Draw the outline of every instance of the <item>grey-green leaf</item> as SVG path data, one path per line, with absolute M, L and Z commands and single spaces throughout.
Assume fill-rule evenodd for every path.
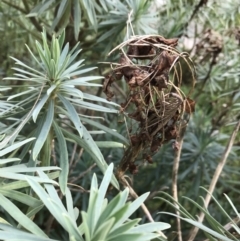
M 67 99 L 62 96 L 63 95 L 58 94 L 58 96 L 60 100 L 63 104 L 68 112 L 69 117 L 73 123 L 81 138 L 83 137 L 83 126 L 77 113 L 74 107 Z
M 56 122 L 53 122 L 53 126 L 55 131 L 58 142 L 60 153 L 60 166 L 62 170 L 61 171 L 59 178 L 59 182 L 62 193 L 65 194 L 65 193 L 67 186 L 68 175 L 69 169 L 68 156 L 68 152 L 65 138 L 64 137 L 60 128 Z
M 50 131 L 50 129 L 52 125 L 54 114 L 54 107 L 53 100 L 50 100 L 49 105 L 47 112 L 46 118 L 39 135 L 36 141 L 32 152 L 32 156 L 33 160 L 36 160 L 37 157 L 42 148 L 45 141 Z

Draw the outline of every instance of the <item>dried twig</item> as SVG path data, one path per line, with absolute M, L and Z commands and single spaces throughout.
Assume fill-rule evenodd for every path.
M 131 196 L 135 199 L 139 198 L 138 197 L 138 196 L 134 190 L 127 181 L 123 175 L 122 178 L 120 180 L 124 187 L 127 188 L 125 187 L 129 188 L 129 192 Z M 141 206 L 142 209 L 145 214 L 149 220 L 151 222 L 155 222 L 152 217 L 148 209 L 144 203 Z M 157 231 L 160 235 L 162 237 L 166 239 L 168 238 L 160 231 Z
M 75 182 L 83 177 L 93 169 L 96 165 L 96 163 L 95 163 L 89 167 L 86 171 L 82 172 L 76 177 L 72 178 L 71 181 L 72 183 Z
M 183 142 L 183 137 L 181 136 L 178 141 L 178 147 L 176 151 L 174 160 L 172 178 L 172 189 L 173 197 L 175 201 L 176 213 L 177 217 L 176 219 L 177 223 L 178 237 L 178 241 L 182 241 L 181 223 L 179 216 L 180 216 L 180 212 L 178 211 L 179 207 L 177 203 L 178 203 L 178 197 L 177 180 L 179 166 L 180 158 Z
M 233 145 L 238 131 L 239 131 L 240 125 L 240 120 L 236 125 L 233 131 L 225 150 L 219 163 L 217 167 L 211 182 L 209 187 L 208 192 L 205 198 L 204 203 L 206 209 L 207 209 L 217 182 L 219 178 L 227 159 Z M 193 230 L 192 230 L 189 238 L 188 241 L 193 241 L 195 238 L 197 234 L 199 229 L 198 227 L 194 227 Z M 198 222 L 202 223 L 205 216 L 206 215 L 202 212 L 201 212 L 199 217 Z
M 70 161 L 70 168 L 73 164 L 74 159 L 76 152 L 77 148 L 77 144 L 75 142 L 73 149 Z

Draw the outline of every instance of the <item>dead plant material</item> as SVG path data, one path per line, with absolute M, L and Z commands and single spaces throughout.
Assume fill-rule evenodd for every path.
M 187 123 L 189 116 L 194 110 L 195 102 L 189 98 L 189 94 L 186 96 L 180 88 L 183 82 L 181 72 L 181 68 L 176 68 L 179 63 L 178 59 L 181 58 L 187 63 L 192 72 L 193 83 L 194 81 L 194 72 L 191 61 L 186 53 L 179 53 L 174 47 L 177 45 L 178 39 L 165 39 L 164 37 L 156 35 L 149 35 L 145 36 L 134 36 L 118 46 L 109 53 L 110 54 L 119 49 L 120 53 L 119 63 L 111 63 L 112 71 L 105 78 L 103 89 L 109 101 L 115 96 L 114 92 L 112 88 L 112 83 L 124 78 L 128 86 L 129 90 L 126 94 L 127 98 L 125 102 L 121 104 L 121 112 L 131 111 L 127 116 L 134 121 L 137 128 L 134 128 L 134 133 L 130 132 L 130 139 L 131 145 L 125 152 L 119 166 L 117 176 L 120 177 L 128 170 L 132 173 L 137 173 L 137 166 L 134 162 L 139 158 L 146 160 L 149 164 L 153 162 L 151 156 L 158 151 L 163 144 L 176 139 L 179 134 L 180 126 Z

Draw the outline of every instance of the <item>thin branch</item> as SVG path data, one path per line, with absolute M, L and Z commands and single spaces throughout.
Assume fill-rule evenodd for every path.
M 181 223 L 180 216 L 180 212 L 178 211 L 179 207 L 177 203 L 178 203 L 178 196 L 177 181 L 179 165 L 182 148 L 183 142 L 183 137 L 182 135 L 178 141 L 178 147 L 175 153 L 174 163 L 173 165 L 172 182 L 172 190 L 174 201 L 175 199 L 176 212 L 177 217 L 176 218 L 177 223 L 177 227 L 178 233 L 177 231 L 178 237 L 178 241 L 182 241 Z
M 71 181 L 72 183 L 75 182 L 83 177 L 93 169 L 96 165 L 96 163 L 95 163 L 89 167 L 86 171 L 82 172 L 76 177 L 72 178 Z
M 35 17 L 30 17 L 29 19 L 31 22 L 40 33 L 42 30 L 42 26 L 37 20 Z M 27 12 L 30 12 L 30 8 L 26 0 L 24 0 L 22 1 Z M 47 33 L 48 40 L 52 39 L 51 38 L 51 36 Z
M 131 196 L 135 199 L 139 198 L 138 197 L 138 195 L 136 193 L 127 181 L 123 175 L 120 180 L 121 182 L 124 186 L 125 187 L 129 188 L 129 192 Z M 142 209 L 145 214 L 149 220 L 151 222 L 155 222 L 152 217 L 148 209 L 144 203 L 141 206 Z M 159 233 L 161 237 L 165 238 L 166 240 L 167 238 L 161 231 L 157 231 L 157 233 Z
M 186 25 L 184 25 L 182 30 L 183 30 L 181 34 L 180 33 L 178 37 L 181 37 L 183 32 L 184 32 L 185 28 L 186 30 L 187 28 L 189 25 L 189 24 L 193 19 L 202 6 L 207 4 L 208 0 L 200 0 L 199 2 L 194 9 L 189 19 L 185 24 Z
M 75 142 L 73 149 L 71 157 L 69 166 L 72 167 L 73 165 L 74 158 L 76 153 L 77 145 Z M 72 170 L 71 167 L 70 170 Z
M 240 124 L 240 120 L 236 125 L 233 131 L 225 150 L 219 163 L 217 167 L 211 182 L 209 187 L 208 192 L 206 196 L 204 202 L 206 210 L 207 209 L 217 182 L 219 178 L 228 157 L 235 140 L 238 130 L 239 132 Z M 194 227 L 192 231 L 188 240 L 189 241 L 193 241 L 195 238 L 197 234 L 199 229 L 198 227 Z M 206 215 L 202 212 L 201 212 L 199 217 L 198 222 L 202 223 L 205 216 Z
M 27 11 L 24 9 L 20 7 L 19 6 L 5 0 L 2 0 L 2 2 L 11 7 L 14 8 L 19 11 L 25 14 L 27 14 Z
M 199 1 L 198 6 L 197 4 L 188 22 L 188 24 L 191 20 L 192 22 L 192 20 L 196 14 L 200 9 L 202 6 L 207 4 L 208 0 L 200 0 L 200 3 Z

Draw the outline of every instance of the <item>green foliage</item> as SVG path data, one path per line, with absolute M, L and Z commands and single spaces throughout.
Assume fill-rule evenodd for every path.
M 89 205 L 86 212 L 82 211 L 81 214 L 83 221 L 81 225 L 77 225 L 79 210 L 73 206 L 73 201 L 70 190 L 66 188 L 66 208 L 59 197 L 57 192 L 47 175 L 40 169 L 37 170 L 39 175 L 44 180 L 44 188 L 40 185 L 37 179 L 26 177 L 28 183 L 40 199 L 29 198 L 27 205 L 36 208 L 42 208 L 43 203 L 54 217 L 67 232 L 69 236 L 69 240 L 84 241 L 104 240 L 108 241 L 127 240 L 137 241 L 146 240 L 150 240 L 161 235 L 154 232 L 166 229 L 171 225 L 160 222 L 138 225 L 140 219 L 129 220 L 132 213 L 139 208 L 147 197 L 149 193 L 144 194 L 131 203 L 126 203 L 129 193 L 128 188 L 118 194 L 109 203 L 105 196 L 113 174 L 113 165 L 111 164 L 106 171 L 104 178 L 99 188 L 96 175 L 93 175 L 90 191 Z M 0 238 L 10 240 L 54 240 L 48 238 L 38 227 L 34 222 L 21 212 L 17 207 L 1 194 L 0 195 L 1 205 L 10 215 L 14 213 L 13 218 L 21 224 L 21 225 L 31 233 L 24 232 L 7 224 L 0 224 Z M 29 203 L 32 199 L 32 204 Z
M 187 211 L 181 204 L 175 201 L 172 197 L 165 193 L 162 194 L 168 198 L 168 199 L 160 197 L 160 199 L 165 201 L 174 208 L 176 207 L 173 203 L 179 205 L 177 209 L 182 216 L 179 216 L 182 220 L 191 224 L 195 226 L 204 231 L 206 237 L 210 240 L 214 240 L 213 237 L 217 238 L 224 241 L 228 241 L 239 240 L 238 236 L 240 235 L 240 231 L 238 225 L 240 217 L 236 207 L 232 202 L 230 198 L 225 194 L 225 197 L 230 205 L 236 218 L 233 219 L 220 203 L 218 202 L 216 198 L 212 197 L 219 211 L 222 215 L 226 217 L 229 222 L 228 224 L 224 226 L 215 218 L 211 214 L 208 209 L 204 208 L 204 203 L 200 205 L 193 200 L 186 197 L 182 197 L 188 200 L 191 204 L 198 208 L 200 211 L 204 213 L 206 217 L 207 225 L 205 225 L 200 222 L 198 222 L 196 218 L 192 216 L 192 214 Z M 162 212 L 164 214 L 174 215 L 170 213 Z M 234 230 L 230 232 L 230 229 Z M 206 192 L 208 190 L 204 189 Z
M 54 37 L 49 48 L 45 30 L 42 34 L 42 45 L 36 40 L 36 46 L 38 53 L 36 57 L 27 45 L 28 50 L 41 71 L 35 69 L 14 58 L 16 64 L 21 66 L 21 68 L 13 68 L 16 72 L 14 77 L 8 77 L 4 80 L 14 80 L 26 82 L 25 86 L 28 90 L 8 97 L 8 101 L 17 98 L 23 98 L 25 99 L 17 104 L 19 109 L 26 109 L 26 101 L 28 100 L 35 103 L 26 116 L 24 120 L 20 119 L 13 125 L 20 124 L 16 131 L 10 136 L 5 138 L 4 142 L 13 142 L 17 134 L 32 117 L 33 121 L 38 127 L 35 133 L 36 139 L 32 148 L 31 159 L 35 163 L 40 153 L 44 151 L 45 165 L 49 166 L 51 151 L 51 143 L 55 134 L 58 141 L 62 154 L 59 162 L 62 170 L 59 179 L 61 190 L 65 193 L 67 182 L 67 178 L 69 170 L 68 161 L 68 153 L 65 139 L 61 129 L 62 116 L 67 116 L 73 124 L 73 128 L 78 132 L 79 138 L 83 144 L 88 147 L 88 150 L 95 154 L 95 161 L 104 173 L 107 165 L 102 155 L 97 146 L 82 123 L 75 108 L 84 109 L 91 109 L 91 110 L 116 113 L 117 110 L 86 102 L 89 100 L 107 103 L 106 99 L 97 98 L 90 94 L 85 94 L 75 86 L 101 86 L 90 81 L 103 78 L 99 76 L 75 77 L 90 71 L 95 68 L 87 68 L 79 70 L 83 61 L 84 60 L 80 60 L 73 64 L 73 63 L 80 51 L 77 44 L 70 52 L 68 43 L 63 47 L 65 32 L 58 38 Z M 116 179 L 113 179 L 113 182 L 116 187 L 118 186 Z M 112 104 L 116 106 L 116 104 L 110 102 L 107 104 Z M 45 142 L 49 144 L 44 146 Z M 69 126 L 69 133 L 71 128 Z M 65 134 L 69 136 L 68 132 Z

